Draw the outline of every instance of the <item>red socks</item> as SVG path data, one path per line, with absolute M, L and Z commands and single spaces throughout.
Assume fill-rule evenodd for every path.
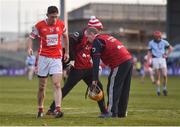
M 57 106 L 55 110 L 57 111 L 55 112 L 60 112 L 61 111 L 59 106 Z
M 44 111 L 43 108 L 38 108 L 38 109 L 39 112 L 43 112 Z

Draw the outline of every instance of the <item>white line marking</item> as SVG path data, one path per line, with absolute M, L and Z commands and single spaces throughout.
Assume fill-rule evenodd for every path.
M 136 109 L 130 109 L 132 110 L 128 110 L 128 112 L 154 112 L 154 111 L 158 112 L 162 111 L 161 112 L 163 111 L 168 112 L 172 112 L 172 111 L 176 112 L 180 112 L 180 109 L 176 110 L 166 109 L 162 110 L 164 109 L 160 110 L 152 109 L 140 109 L 134 110 Z M 64 113 L 67 114 L 81 114 L 96 113 L 100 113 L 100 111 L 96 110 L 98 111 L 91 111 L 95 109 L 92 109 L 92 110 L 88 108 L 87 110 L 91 110 L 89 111 L 76 111 L 68 112 L 70 111 Z M 81 109 L 79 108 L 62 108 L 65 109 L 69 109 L 67 110 L 72 109 Z

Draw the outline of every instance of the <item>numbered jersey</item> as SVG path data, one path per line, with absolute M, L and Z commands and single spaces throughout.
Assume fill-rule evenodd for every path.
M 39 37 L 40 39 L 40 44 L 39 49 L 38 51 L 39 55 L 48 57 L 53 58 L 61 58 L 62 56 L 62 50 L 61 37 L 62 35 L 65 31 L 66 30 L 64 24 L 61 20 L 58 19 L 55 24 L 54 24 L 50 26 L 47 24 L 46 20 L 43 20 L 39 22 L 34 26 L 32 31 L 30 35 L 30 37 L 34 39 L 34 38 Z
M 102 44 L 102 52 L 100 54 L 101 60 L 102 58 L 103 63 L 111 67 L 112 69 L 116 67 L 122 63 L 132 58 L 131 54 L 130 54 L 126 48 L 120 41 L 113 37 L 109 35 L 103 34 L 96 36 L 96 39 L 100 40 L 100 41 Z M 96 50 L 95 53 L 94 55 L 96 55 Z M 93 49 L 95 50 L 97 49 Z

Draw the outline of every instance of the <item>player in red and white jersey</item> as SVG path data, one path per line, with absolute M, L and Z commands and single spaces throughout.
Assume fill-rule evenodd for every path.
M 30 35 L 31 38 L 33 39 L 37 37 L 38 35 L 40 38 L 40 46 L 38 52 L 38 54 L 44 56 L 52 58 L 61 58 L 62 56 L 62 52 L 61 37 L 66 30 L 64 24 L 61 20 L 57 19 L 54 24 L 50 25 L 48 23 L 47 19 L 46 19 L 39 22 L 34 26 L 32 31 Z
M 155 83 L 154 74 L 153 70 L 151 66 L 152 62 L 152 58 L 149 58 L 149 60 L 147 55 L 145 55 L 144 57 L 143 66 L 142 73 L 142 77 L 141 81 L 143 85 L 144 83 L 144 79 L 147 73 L 148 74 L 149 74 L 151 80 L 153 84 Z
M 38 51 L 38 55 L 37 74 L 39 78 L 39 82 L 38 101 L 38 113 L 37 117 L 42 117 L 43 115 L 43 105 L 45 93 L 45 89 L 47 82 L 48 75 L 52 76 L 52 79 L 54 91 L 54 98 L 56 107 L 55 116 L 56 117 L 58 118 L 63 116 L 63 114 L 61 111 L 61 102 L 62 98 L 61 85 L 60 85 L 62 78 L 62 61 L 61 63 L 62 55 L 62 49 L 61 38 L 63 35 L 65 48 L 64 60 L 68 62 L 69 56 L 69 42 L 68 37 L 64 23 L 60 20 L 58 18 L 58 8 L 55 6 L 49 6 L 47 12 L 47 19 L 43 20 L 39 22 L 34 26 L 32 31 L 27 41 L 28 41 L 28 53 L 30 56 L 33 52 L 32 47 L 32 39 L 38 37 L 40 42 Z

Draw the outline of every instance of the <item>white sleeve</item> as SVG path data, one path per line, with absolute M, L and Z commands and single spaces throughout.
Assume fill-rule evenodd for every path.
M 63 28 L 63 33 L 67 32 L 66 31 L 66 27 Z
M 165 42 L 165 46 L 168 47 L 170 45 L 168 41 L 163 41 Z
M 152 49 L 151 44 L 151 40 L 148 45 L 148 50 L 151 50 Z
M 32 27 L 32 31 L 29 36 L 30 38 L 35 39 L 37 35 L 38 37 L 39 35 L 38 29 L 34 26 Z

